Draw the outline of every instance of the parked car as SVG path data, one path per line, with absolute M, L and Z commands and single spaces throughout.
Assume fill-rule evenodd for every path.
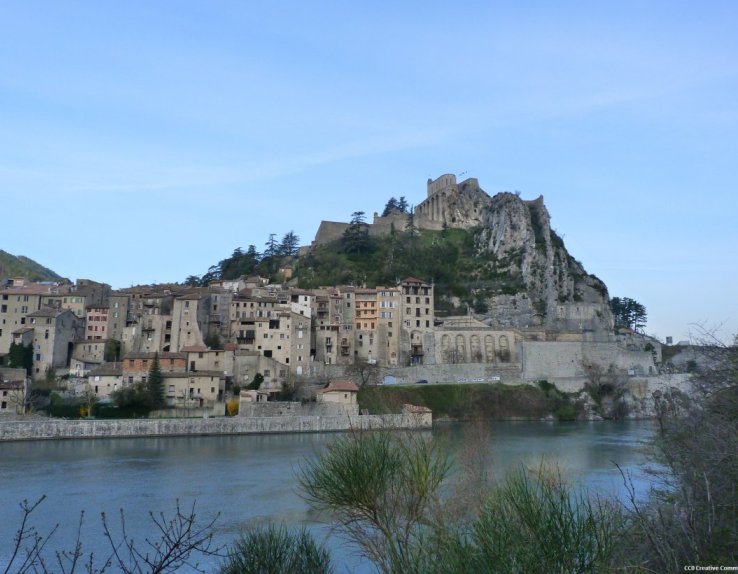
M 428 380 L 423 379 L 418 381 L 417 380 L 416 384 L 428 384 Z

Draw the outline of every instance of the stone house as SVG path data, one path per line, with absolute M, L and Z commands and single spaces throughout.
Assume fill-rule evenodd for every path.
M 257 351 L 249 351 L 238 349 L 234 351 L 233 382 L 242 388 L 250 384 L 258 372 L 265 379 L 259 390 L 268 394 L 280 393 L 284 384 L 288 384 L 292 378 L 288 366 L 271 358 L 265 357 Z
M 378 316 L 377 303 L 377 290 L 358 288 L 354 292 L 354 361 L 365 361 L 374 364 L 377 360 L 377 348 L 379 344 L 377 337 Z
M 210 371 L 216 371 L 226 376 L 233 373 L 234 361 L 234 350 L 228 351 L 221 349 L 209 349 L 204 346 L 194 346 L 190 347 L 183 347 L 179 352 L 187 355 L 186 363 L 188 372 Z
M 28 390 L 28 379 L 25 369 L 21 368 L 0 368 L 0 417 L 4 414 L 23 414 L 25 409 L 25 400 Z
M 128 294 L 116 291 L 111 293 L 109 300 L 107 328 L 109 337 L 118 341 L 123 341 L 123 331 L 127 325 L 128 319 L 130 299 Z M 133 349 L 122 349 L 122 352 L 128 352 Z
M 42 305 L 71 310 L 78 318 L 83 319 L 86 317 L 86 307 L 102 307 L 108 305 L 108 299 L 111 293 L 111 289 L 110 285 L 85 279 L 78 279 L 74 285 L 62 285 L 55 289 L 54 293 L 47 295 L 42 298 Z
M 70 373 L 78 377 L 85 376 L 89 371 L 97 368 L 105 362 L 105 351 L 107 340 L 86 340 L 75 342 L 70 367 Z
M 351 381 L 347 380 L 336 380 L 329 382 L 327 386 L 317 392 L 316 401 L 320 403 L 337 403 L 347 405 L 357 405 L 357 396 L 359 389 L 357 385 Z
M 208 318 L 210 307 L 209 295 L 204 292 L 195 292 L 190 294 L 179 296 L 174 299 L 172 313 L 172 328 L 170 349 L 175 352 L 185 346 L 204 346 L 207 333 Z
M 27 321 L 28 315 L 40 309 L 42 305 L 42 298 L 56 289 L 56 285 L 39 284 L 18 278 L 9 280 L 0 290 L 0 353 L 7 353 L 14 338 L 13 332 L 28 326 Z
M 82 340 L 84 331 L 84 320 L 79 318 L 71 309 L 60 310 L 46 307 L 28 315 L 29 326 L 34 328 L 33 348 L 34 358 L 32 377 L 35 381 L 44 377 L 53 370 L 62 369 L 69 367 L 75 341 Z
M 216 371 L 198 371 L 196 372 L 169 372 L 163 373 L 165 400 L 168 407 L 185 408 L 194 408 L 209 407 L 224 400 L 225 384 L 225 378 L 222 372 Z
M 230 318 L 232 331 L 239 349 L 245 351 L 254 351 L 287 367 L 292 374 L 302 375 L 307 373 L 311 355 L 311 321 L 306 309 L 300 309 L 303 313 L 293 311 L 293 303 L 289 300 L 282 302 L 275 298 L 237 296 L 231 301 Z
M 408 277 L 400 283 L 401 294 L 402 326 L 401 356 L 400 365 L 407 365 L 423 364 L 425 360 L 425 355 L 433 341 L 434 321 L 435 312 L 434 305 L 434 287 L 415 277 Z
M 109 307 L 98 305 L 96 306 L 88 306 L 86 309 L 86 326 L 85 331 L 87 340 L 96 340 L 107 339 L 109 332 L 108 328 L 109 312 Z
M 125 384 L 145 383 L 152 365 L 154 358 L 157 354 L 153 352 L 134 352 L 126 355 L 122 361 L 122 372 Z M 158 354 L 159 364 L 162 374 L 175 373 L 182 373 L 187 371 L 187 353 L 178 353 L 164 352 Z
M 110 363 L 105 363 L 94 369 L 88 373 L 88 386 L 99 400 L 106 400 L 110 398 L 111 393 L 123 387 L 125 383 L 123 375 L 123 362 L 112 362 Z
M 379 286 L 376 288 L 378 312 L 377 334 L 378 344 L 376 358 L 381 366 L 398 366 L 400 353 L 401 307 L 401 291 L 399 287 L 389 287 Z

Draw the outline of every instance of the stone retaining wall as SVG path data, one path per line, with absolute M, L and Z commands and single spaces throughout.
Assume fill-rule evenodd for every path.
M 172 436 L 249 434 L 344 431 L 355 429 L 428 429 L 432 427 L 432 414 L 418 414 L 342 416 L 306 416 L 238 417 L 199 419 L 136 419 L 114 420 L 67 420 L 59 419 L 0 422 L 0 441 L 88 438 L 118 438 Z

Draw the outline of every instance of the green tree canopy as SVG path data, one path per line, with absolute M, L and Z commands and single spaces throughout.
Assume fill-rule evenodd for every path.
M 641 331 L 646 324 L 647 318 L 646 308 L 641 304 L 634 300 L 626 297 L 613 297 L 610 301 L 609 305 L 614 318 L 615 326 L 619 328 L 628 328 L 637 331 Z
M 25 346 L 19 343 L 11 342 L 9 353 L 9 366 L 13 368 L 24 368 L 29 376 L 31 375 L 33 364 L 33 349 L 32 345 Z

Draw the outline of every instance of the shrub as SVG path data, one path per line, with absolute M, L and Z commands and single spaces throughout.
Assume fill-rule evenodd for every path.
M 228 416 L 235 416 L 238 414 L 239 410 L 240 401 L 239 397 L 233 397 L 227 402 L 226 407 L 226 411 Z
M 316 544 L 312 536 L 306 531 L 291 532 L 284 527 L 270 525 L 264 528 L 253 528 L 244 533 L 231 547 L 226 564 L 220 570 L 221 574 L 328 574 L 333 572 L 329 554 L 325 549 Z

